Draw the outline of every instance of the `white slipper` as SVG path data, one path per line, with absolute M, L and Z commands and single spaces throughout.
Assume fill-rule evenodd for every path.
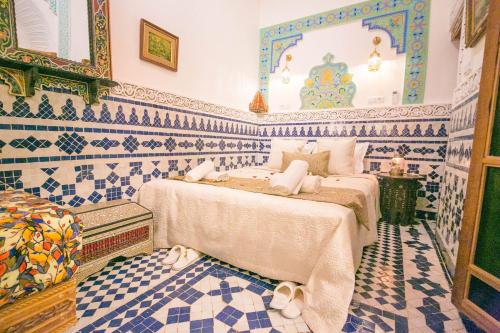
M 177 262 L 179 258 L 186 250 L 184 246 L 180 245 L 175 245 L 175 246 L 171 248 L 169 252 L 167 257 L 162 261 L 162 264 L 166 266 L 172 265 L 176 262 Z
M 187 248 L 184 253 L 180 256 L 177 262 L 172 265 L 172 269 L 175 270 L 180 270 L 186 267 L 201 257 L 201 253 L 196 250 L 189 248 Z
M 293 298 L 290 303 L 288 303 L 287 307 L 281 311 L 282 315 L 287 318 L 292 319 L 294 319 L 300 316 L 304 307 L 305 303 L 305 287 L 303 286 L 297 286 L 294 290 L 293 294 Z
M 270 307 L 276 309 L 281 310 L 285 308 L 292 299 L 294 292 L 295 287 L 298 285 L 293 282 L 285 281 L 279 284 L 275 289 L 273 293 L 273 297 L 270 303 Z

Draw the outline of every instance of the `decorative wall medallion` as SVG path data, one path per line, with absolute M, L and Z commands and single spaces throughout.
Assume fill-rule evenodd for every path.
M 373 18 L 400 13 L 406 11 L 406 19 L 404 24 L 398 20 L 398 26 L 391 27 L 391 36 L 395 37 L 396 44 L 400 49 L 406 44 L 406 63 L 403 104 L 414 104 L 423 103 L 424 99 L 427 58 L 429 24 L 430 0 L 416 0 L 390 1 L 371 0 L 297 19 L 261 29 L 260 36 L 260 60 L 259 69 L 260 89 L 263 95 L 267 98 L 269 91 L 269 81 L 271 75 L 277 63 L 270 58 L 275 59 L 273 53 L 273 44 L 275 40 L 283 40 L 290 37 L 325 28 L 365 19 Z M 404 38 L 399 34 L 404 33 Z M 389 19 L 388 24 L 391 24 Z
M 324 109 L 346 107 L 352 107 L 352 100 L 356 91 L 356 86 L 352 80 L 352 74 L 348 73 L 348 66 L 344 63 L 333 63 L 334 56 L 328 52 L 323 58 L 324 64 L 312 68 L 307 79 L 304 86 L 300 92 L 302 103 L 301 109 Z

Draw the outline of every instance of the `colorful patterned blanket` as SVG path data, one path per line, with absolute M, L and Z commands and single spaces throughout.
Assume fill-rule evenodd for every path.
M 20 297 L 43 290 L 51 286 L 67 280 L 74 276 L 80 264 L 80 254 L 82 246 L 82 225 L 79 219 L 69 211 L 58 206 L 53 203 L 25 192 L 8 190 L 0 193 L 0 307 L 15 300 Z

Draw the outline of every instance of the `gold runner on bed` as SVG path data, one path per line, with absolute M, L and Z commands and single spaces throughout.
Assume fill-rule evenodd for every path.
M 194 183 L 203 184 L 240 190 L 257 193 L 280 196 L 289 198 L 330 203 L 338 204 L 353 210 L 359 223 L 360 223 L 369 230 L 368 213 L 366 198 L 363 192 L 359 190 L 347 188 L 343 188 L 321 187 L 319 193 L 300 193 L 296 195 L 285 195 L 281 192 L 271 188 L 268 180 L 248 178 L 229 177 L 229 181 L 222 181 L 218 182 L 205 180 L 200 180 Z M 184 181 L 184 176 L 177 176 L 169 179 Z

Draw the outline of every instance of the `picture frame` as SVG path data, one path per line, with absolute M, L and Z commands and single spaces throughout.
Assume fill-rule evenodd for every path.
M 144 19 L 141 19 L 140 38 L 140 59 L 144 60 L 176 72 L 178 67 L 179 38 L 171 33 Z
M 489 4 L 489 0 L 466 0 L 466 20 L 465 43 L 466 47 L 473 47 L 479 40 L 483 35 L 485 30 L 488 11 Z

